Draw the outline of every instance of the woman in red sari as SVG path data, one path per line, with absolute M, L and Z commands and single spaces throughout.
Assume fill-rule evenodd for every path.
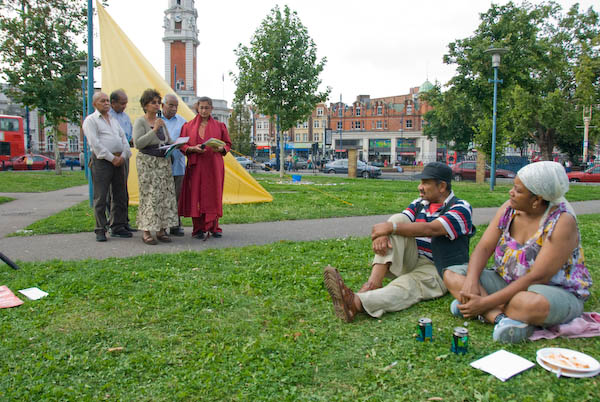
M 187 156 L 187 163 L 178 206 L 179 216 L 192 217 L 193 227 L 192 238 L 205 239 L 211 236 L 217 238 L 222 237 L 222 230 L 217 223 L 222 214 L 222 200 L 224 180 L 224 163 L 223 158 L 231 148 L 231 142 L 226 125 L 212 118 L 212 100 L 207 97 L 200 97 L 196 104 L 197 116 L 182 127 L 180 137 L 189 137 L 188 143 L 182 146 L 181 151 Z M 223 141 L 225 145 L 219 146 L 216 150 L 203 144 L 212 138 Z

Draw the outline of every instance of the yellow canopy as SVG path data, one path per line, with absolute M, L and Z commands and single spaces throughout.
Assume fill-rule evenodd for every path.
M 179 101 L 178 113 L 188 121 L 193 119 L 195 115 L 140 52 L 105 10 L 97 0 L 96 7 L 98 12 L 100 29 L 102 81 L 102 91 L 108 94 L 117 89 L 122 88 L 127 93 L 129 100 L 127 112 L 133 121 L 144 114 L 138 99 L 146 88 L 153 88 L 163 95 L 171 93 L 177 96 Z M 263 202 L 271 202 L 273 198 L 235 159 L 232 155 L 228 154 L 225 158 L 225 179 L 223 195 L 223 203 L 228 204 Z M 135 162 L 136 149 L 132 149 L 135 156 L 131 158 L 128 185 L 131 204 L 139 204 L 138 180 Z

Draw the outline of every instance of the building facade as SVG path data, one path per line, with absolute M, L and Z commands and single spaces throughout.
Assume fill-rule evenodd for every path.
M 420 87 L 410 88 L 409 94 L 371 99 L 369 95 L 361 95 L 351 104 L 336 102 L 329 105 L 329 127 L 332 132 L 332 149 L 338 157 L 347 155 L 347 148 L 352 147 L 358 149 L 359 159 L 368 162 L 379 162 L 389 164 L 411 164 L 419 162 L 426 163 L 434 161 L 438 158 L 437 139 L 430 140 L 423 134 L 424 116 L 431 108 L 428 104 L 420 100 L 419 95 L 431 89 L 433 85 L 427 81 Z

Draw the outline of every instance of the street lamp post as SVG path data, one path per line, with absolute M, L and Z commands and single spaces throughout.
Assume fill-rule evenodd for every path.
M 488 82 L 494 83 L 493 108 L 493 116 L 492 139 L 491 171 L 490 174 L 490 191 L 494 190 L 495 183 L 496 163 L 495 165 L 496 149 L 496 128 L 497 106 L 497 83 L 503 83 L 503 81 L 498 79 L 498 70 L 500 63 L 501 55 L 509 50 L 505 48 L 495 48 L 491 47 L 484 52 L 492 55 L 492 66 L 494 70 L 494 80 L 488 79 Z
M 339 146 L 340 152 L 340 159 L 342 159 L 342 148 L 343 150 L 342 141 L 343 119 L 343 112 L 342 95 L 340 92 L 340 98 L 338 110 L 338 115 L 340 119 L 340 122 L 338 126 L 339 128 L 339 132 L 340 142 Z
M 86 102 L 86 88 L 85 84 L 88 70 L 87 69 L 87 60 L 79 60 L 80 74 L 82 81 L 82 124 L 88 113 Z M 83 162 L 85 171 L 85 176 L 88 181 L 89 198 L 90 206 L 92 206 L 93 198 L 93 191 L 90 173 L 88 164 L 89 156 L 87 140 L 84 134 L 83 139 L 83 146 L 84 158 Z

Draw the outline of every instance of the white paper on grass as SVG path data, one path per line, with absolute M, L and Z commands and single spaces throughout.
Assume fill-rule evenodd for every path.
M 33 288 L 30 288 L 19 290 L 19 294 L 20 293 L 24 295 L 31 300 L 37 300 L 44 297 L 48 295 L 48 293 L 43 291 L 36 287 L 31 287 Z
M 500 350 L 471 363 L 472 367 L 479 369 L 492 375 L 503 381 L 505 381 L 513 376 L 534 366 L 535 364 L 515 354 L 502 350 Z

